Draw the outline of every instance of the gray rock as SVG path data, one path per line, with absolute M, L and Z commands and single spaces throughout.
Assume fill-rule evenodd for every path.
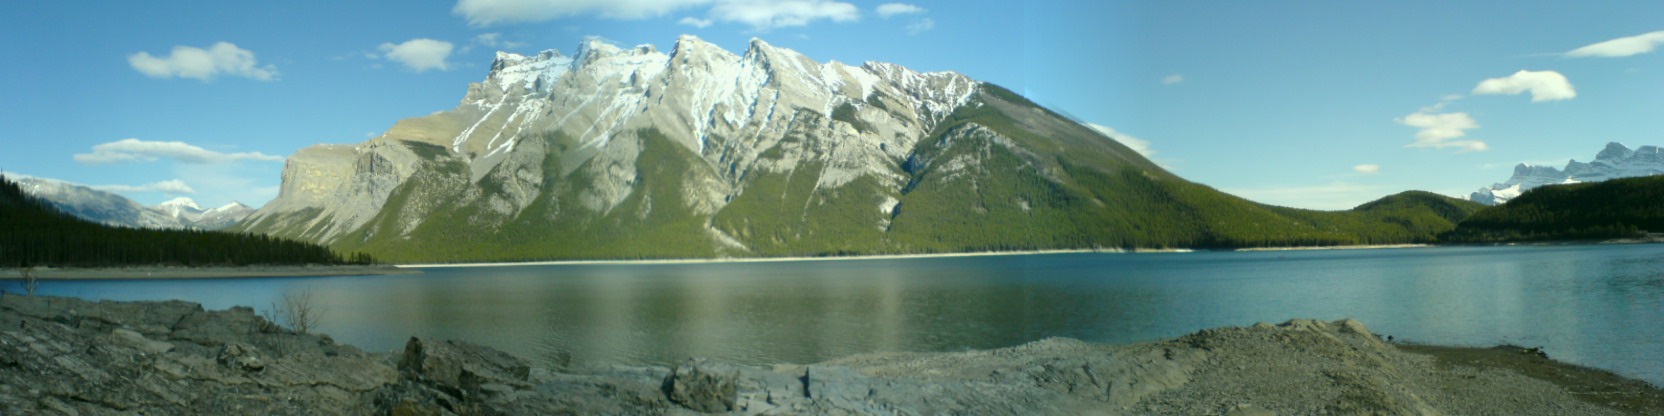
M 736 385 L 739 374 L 733 367 L 712 362 L 705 359 L 690 358 L 677 366 L 664 382 L 664 388 L 670 400 L 682 406 L 696 411 L 708 413 L 727 412 L 735 409 L 737 393 Z
M 262 359 L 260 352 L 253 346 L 235 342 L 224 344 L 216 360 L 220 364 L 236 370 L 251 372 L 264 370 L 266 366 L 266 360 Z

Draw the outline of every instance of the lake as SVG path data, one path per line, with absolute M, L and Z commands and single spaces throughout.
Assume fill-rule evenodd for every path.
M 1451 247 L 1351 250 L 1110 254 L 1095 253 L 772 262 L 657 264 L 596 264 L 431 268 L 423 275 L 195 280 L 53 281 L 42 284 L 42 293 L 96 299 L 131 300 L 185 299 L 217 310 L 240 304 L 267 310 L 284 293 L 310 291 L 327 310 L 319 331 L 371 351 L 398 350 L 410 335 L 468 340 L 548 363 L 668 365 L 693 355 L 744 363 L 808 363 L 851 354 L 881 351 L 946 351 L 1006 347 L 1053 336 L 1122 344 L 1174 337 L 1211 327 L 1285 321 L 1291 318 L 1358 318 L 1378 333 L 1411 342 L 1479 346 L 1503 343 L 1543 347 L 1552 358 L 1602 368 L 1664 386 L 1664 244 L 1508 247 Z

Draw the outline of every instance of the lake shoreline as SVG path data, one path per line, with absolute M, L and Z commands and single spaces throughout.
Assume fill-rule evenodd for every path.
M 1006 348 L 943 352 L 873 352 L 806 364 L 743 365 L 691 358 L 671 366 L 630 366 L 562 362 L 546 368 L 496 349 L 466 342 L 411 337 L 402 352 L 376 353 L 333 342 L 327 335 L 296 333 L 271 323 L 246 306 L 214 311 L 183 301 L 91 302 L 73 298 L 0 294 L 0 369 L 0 413 L 290 414 L 687 414 L 691 411 L 736 414 L 1267 414 L 1658 414 L 1664 411 L 1664 389 L 1608 372 L 1554 361 L 1538 350 L 1515 347 L 1469 348 L 1386 343 L 1357 320 L 1291 320 L 1283 323 L 1206 329 L 1176 338 L 1129 344 L 1102 344 L 1053 337 Z
M 61 267 L 44 267 L 32 269 L 32 275 L 43 281 L 66 280 L 121 280 L 144 279 L 217 279 L 295 277 L 352 276 L 397 275 L 420 274 L 420 270 L 387 265 L 261 265 L 257 266 L 219 266 L 197 267 L 145 266 L 97 268 Z M 21 275 L 18 268 L 0 268 L 0 279 L 19 279 Z
M 563 260 L 512 262 L 417 263 L 396 265 L 396 267 L 417 269 L 426 268 L 495 267 L 567 265 L 603 265 L 700 264 L 841 261 L 920 259 L 1064 254 L 1171 254 L 1205 252 L 1301 251 L 1336 250 L 1361 250 L 1439 247 L 1438 245 L 1418 244 L 1389 244 L 1385 245 L 1266 247 L 1260 248 L 1212 249 L 1073 249 L 939 253 L 834 256 L 740 257 L 665 259 L 628 259 Z

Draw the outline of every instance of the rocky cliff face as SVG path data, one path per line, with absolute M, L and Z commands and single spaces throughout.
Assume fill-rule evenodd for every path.
M 1490 205 L 1502 204 L 1528 190 L 1548 185 L 1606 181 L 1610 179 L 1664 174 L 1664 151 L 1655 146 L 1642 146 L 1633 150 L 1619 143 L 1611 142 L 1591 162 L 1585 163 L 1572 160 L 1562 169 L 1546 166 L 1536 166 L 1523 163 L 1516 166 L 1513 175 L 1506 181 L 1480 189 L 1469 196 L 1470 200 Z
M 861 181 L 861 200 L 870 200 L 864 216 L 867 227 L 882 227 L 891 213 L 877 201 L 894 200 L 910 180 L 902 165 L 941 121 L 972 100 L 982 84 L 955 73 L 920 73 L 892 64 L 817 63 L 796 52 L 753 39 L 744 54 L 734 54 L 692 36 L 682 36 L 668 54 L 648 45 L 625 49 L 596 40 L 586 41 L 570 56 L 552 50 L 533 56 L 499 53 L 485 81 L 471 85 L 457 109 L 399 122 L 381 137 L 359 145 L 322 145 L 302 150 L 288 160 L 279 197 L 244 222 L 247 229 L 329 243 L 350 244 L 419 238 L 412 233 L 451 207 L 470 206 L 477 210 L 458 219 L 484 230 L 501 231 L 503 220 L 538 214 L 550 221 L 582 222 L 607 215 L 640 196 L 640 217 L 659 209 L 706 223 L 763 178 L 790 177 L 811 181 L 814 189 L 836 190 Z M 743 253 L 749 246 L 730 234 L 735 228 L 699 224 L 698 238 Z M 685 164 L 685 170 L 664 173 L 673 183 L 645 184 L 644 164 Z M 555 205 L 553 210 L 535 209 L 539 201 Z

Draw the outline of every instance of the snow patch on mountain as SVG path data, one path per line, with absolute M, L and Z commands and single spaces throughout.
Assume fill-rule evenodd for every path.
M 1509 180 L 1476 190 L 1468 197 L 1472 201 L 1490 205 L 1502 204 L 1534 188 L 1551 185 L 1597 182 L 1613 179 L 1664 174 L 1664 150 L 1656 146 L 1642 146 L 1633 150 L 1621 143 L 1611 142 L 1590 162 L 1586 163 L 1570 160 L 1562 170 L 1547 166 L 1539 166 L 1523 163 L 1516 166 Z

